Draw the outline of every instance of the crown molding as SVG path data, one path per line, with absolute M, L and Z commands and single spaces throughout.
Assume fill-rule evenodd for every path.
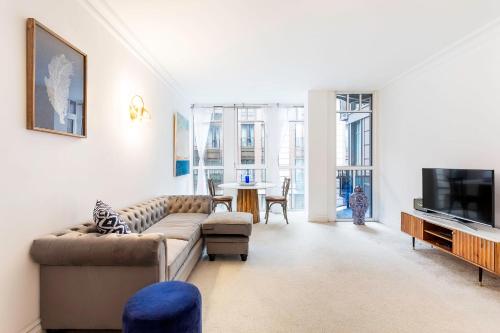
M 494 20 L 468 34 L 462 38 L 449 45 L 406 71 L 394 77 L 381 86 L 378 90 L 379 91 L 399 81 L 404 78 L 416 73 L 423 71 L 430 67 L 443 61 L 480 43 L 487 37 L 489 32 L 500 26 L 500 16 Z
M 126 24 L 116 13 L 105 0 L 79 0 L 80 4 L 92 15 L 123 44 L 149 69 L 164 83 L 174 90 L 179 96 L 185 99 L 187 97 L 184 91 L 176 80 L 172 76 L 140 41 Z

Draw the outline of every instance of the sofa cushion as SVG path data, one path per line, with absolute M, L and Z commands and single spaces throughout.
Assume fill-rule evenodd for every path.
M 167 275 L 169 280 L 173 279 L 186 260 L 189 254 L 191 247 L 189 246 L 187 241 L 176 239 L 167 239 Z
M 252 214 L 243 212 L 221 212 L 211 214 L 202 224 L 202 230 L 204 235 L 235 235 L 250 236 L 252 229 L 252 225 L 253 219 Z
M 144 233 L 163 233 L 167 239 L 180 239 L 188 242 L 188 247 L 191 249 L 201 236 L 200 223 L 206 218 L 207 214 L 171 214 L 154 225 L 145 231 Z
M 95 224 L 96 222 L 97 231 L 102 234 L 114 233 L 121 234 L 128 234 L 131 232 L 128 225 L 124 222 L 121 216 L 110 207 L 110 206 L 99 200 L 98 200 L 94 209 L 93 213 L 93 217 Z
M 179 222 L 191 222 L 195 223 L 199 225 L 208 217 L 208 214 L 200 213 L 173 213 L 175 214 L 170 214 L 168 215 L 159 222 L 161 222 L 165 221 L 166 223 Z

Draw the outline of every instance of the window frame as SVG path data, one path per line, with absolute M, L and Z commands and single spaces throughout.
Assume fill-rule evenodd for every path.
M 371 200 L 370 204 L 371 210 L 371 217 L 364 220 L 370 222 L 376 221 L 376 204 L 377 200 L 376 179 L 374 175 L 377 172 L 376 167 L 376 144 L 374 140 L 376 129 L 376 92 L 372 91 L 337 91 L 335 94 L 335 127 L 336 125 L 337 114 L 348 113 L 356 114 L 357 113 L 364 114 L 369 113 L 371 117 L 370 141 L 371 147 L 370 157 L 371 161 L 371 165 L 359 165 L 355 166 L 351 165 L 338 165 L 337 158 L 337 143 L 335 146 L 335 187 L 337 182 L 337 171 L 349 171 L 353 172 L 358 171 L 370 171 L 371 175 Z M 337 95 L 348 95 L 346 99 L 347 106 L 346 110 L 337 110 Z M 349 95 L 359 95 L 359 109 L 354 110 L 350 110 Z M 336 208 L 338 197 L 336 188 L 335 190 L 334 197 L 335 207 L 335 221 L 340 222 L 352 222 L 353 218 L 337 218 L 337 213 Z M 371 109 L 363 109 L 362 106 L 363 95 L 371 95 Z M 364 136 L 365 132 L 362 128 L 361 131 L 361 136 Z M 366 149 L 364 144 L 360 146 L 362 150 Z
M 267 147 L 266 130 L 267 130 L 265 118 L 259 119 L 257 111 L 261 109 L 265 112 L 265 106 L 257 105 L 258 106 L 248 105 L 234 105 L 235 119 L 235 137 L 236 141 L 235 148 L 234 175 L 237 183 L 238 182 L 243 180 L 238 179 L 238 173 L 248 169 L 254 174 L 263 171 L 264 178 L 261 181 L 267 182 L 266 167 L 267 163 L 266 156 Z M 242 125 L 253 125 L 253 139 L 252 146 L 242 146 Z M 264 163 L 255 163 L 256 149 L 256 124 L 261 123 L 261 136 L 262 152 L 261 157 L 264 161 Z M 242 164 L 242 148 L 254 148 L 254 164 Z M 259 205 L 260 212 L 265 206 L 266 189 L 262 189 L 257 191 L 258 195 Z M 255 119 L 249 121 L 249 110 L 255 110 Z M 246 117 L 240 117 L 240 111 L 246 114 Z
M 305 181 L 306 175 L 305 150 L 306 152 L 305 141 L 305 107 L 303 106 L 294 106 L 295 117 L 292 119 L 289 118 L 289 110 L 287 110 L 286 124 L 288 132 L 289 149 L 287 153 L 288 157 L 288 165 L 281 164 L 281 157 L 279 160 L 279 170 L 287 172 L 290 179 L 291 179 L 291 183 L 288 195 L 290 204 L 289 205 L 289 210 L 305 211 L 306 207 Z M 302 147 L 304 156 L 303 157 L 303 164 L 300 166 L 296 164 L 296 156 L 293 156 L 294 149 L 290 149 L 290 144 L 294 141 L 293 145 L 296 146 L 297 135 L 295 135 L 292 140 L 291 134 L 292 130 L 291 126 L 293 123 L 295 127 L 293 131 L 297 132 L 297 124 L 302 124 Z M 295 185 L 296 183 L 296 176 L 297 170 L 302 171 L 304 184 L 303 198 L 303 208 L 297 209 L 295 206 L 295 201 L 294 197 L 296 189 Z M 298 118 L 299 109 L 302 109 L 302 114 L 301 119 Z

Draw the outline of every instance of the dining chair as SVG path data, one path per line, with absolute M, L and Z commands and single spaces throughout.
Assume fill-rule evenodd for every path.
M 208 183 L 208 187 L 210 195 L 212 198 L 212 211 L 215 211 L 217 205 L 221 204 L 225 205 L 228 211 L 231 212 L 232 210 L 232 203 L 233 197 L 231 196 L 223 196 L 225 195 L 220 196 L 216 195 L 215 190 L 215 185 L 212 179 L 208 179 L 207 181 Z
M 280 196 L 266 196 L 265 201 L 266 199 L 266 214 L 265 216 L 266 224 L 268 223 L 268 219 L 271 206 L 274 204 L 279 204 L 282 206 L 283 212 L 284 217 L 287 224 L 289 224 L 287 214 L 287 207 L 288 201 L 287 197 L 290 185 L 290 178 L 286 177 L 285 177 L 283 182 L 282 189 L 282 195 Z

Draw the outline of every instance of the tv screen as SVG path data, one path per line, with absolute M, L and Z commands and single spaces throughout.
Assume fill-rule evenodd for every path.
M 446 214 L 468 221 L 486 224 L 494 226 L 494 170 L 488 170 L 446 169 L 422 168 L 423 194 L 423 207 L 429 210 Z

